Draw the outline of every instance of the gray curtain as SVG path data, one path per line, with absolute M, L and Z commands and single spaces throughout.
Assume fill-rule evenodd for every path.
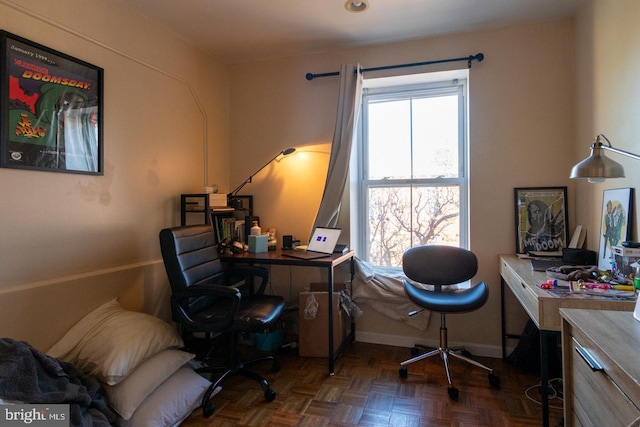
M 335 127 L 327 176 L 322 200 L 313 227 L 336 227 L 341 207 L 341 199 L 344 191 L 348 176 L 351 149 L 360 111 L 362 90 L 362 75 L 359 65 L 343 64 L 340 71 L 340 77 L 339 94 Z

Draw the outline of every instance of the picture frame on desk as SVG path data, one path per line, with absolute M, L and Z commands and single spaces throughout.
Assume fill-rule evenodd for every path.
M 618 189 L 608 189 L 603 191 L 602 214 L 601 219 L 598 264 L 599 270 L 611 270 L 614 261 L 613 246 L 620 246 L 623 241 L 627 241 L 631 239 L 631 229 L 630 222 L 633 217 L 633 188 L 622 188 Z
M 530 254 L 562 256 L 562 248 L 567 248 L 568 240 L 568 234 L 567 187 L 519 187 L 514 189 L 516 254 Z

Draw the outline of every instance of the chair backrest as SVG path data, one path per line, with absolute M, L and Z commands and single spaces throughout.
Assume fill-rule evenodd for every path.
M 444 285 L 452 285 L 464 282 L 472 278 L 476 274 L 478 266 L 476 256 L 472 252 L 462 248 L 442 245 L 425 245 L 411 248 L 403 254 L 403 270 L 406 276 L 411 280 L 424 284 L 434 285 L 438 287 Z
M 214 234 L 210 225 L 198 225 L 196 226 L 186 226 L 163 229 L 159 233 L 161 251 L 165 267 L 173 294 L 182 291 L 193 285 L 204 284 L 224 284 L 224 271 L 216 248 Z

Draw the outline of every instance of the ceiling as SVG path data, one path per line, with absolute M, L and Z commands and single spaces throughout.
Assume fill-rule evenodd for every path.
M 140 13 L 170 29 L 186 40 L 212 55 L 226 65 L 324 52 L 348 48 L 409 40 L 441 35 L 567 18 L 574 15 L 581 0 L 371 0 L 369 9 L 360 13 L 347 12 L 344 7 L 344 0 L 120 0 L 126 4 L 137 9 Z

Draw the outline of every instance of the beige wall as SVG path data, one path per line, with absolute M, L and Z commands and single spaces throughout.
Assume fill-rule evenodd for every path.
M 1 0 L 0 5 L 0 28 L 104 68 L 104 176 L 94 176 L 0 168 L 0 237 L 0 288 L 101 270 L 159 258 L 158 232 L 162 227 L 179 224 L 178 205 L 179 193 L 203 191 L 205 173 L 204 146 L 208 147 L 209 182 L 227 186 L 229 173 L 228 88 L 227 70 L 199 51 L 184 43 L 172 34 L 144 19 L 118 1 L 84 0 L 68 0 L 54 4 L 40 0 L 13 1 Z
M 588 247 L 597 249 L 602 189 L 632 186 L 639 174 L 635 161 L 614 155 L 626 168 L 628 179 L 596 185 L 568 181 L 570 165 L 587 155 L 589 142 L 598 131 L 607 134 L 617 147 L 640 153 L 638 83 L 640 35 L 634 20 L 640 9 L 634 0 L 587 0 L 574 28 L 573 21 L 553 22 L 242 65 L 223 67 L 115 1 L 68 0 L 52 8 L 48 2 L 0 0 L 0 27 L 105 68 L 105 173 L 104 177 L 1 169 L 0 286 L 6 288 L 129 265 L 158 259 L 157 232 L 162 227 L 178 223 L 177 196 L 182 192 L 199 191 L 204 183 L 218 184 L 223 192 L 234 187 L 282 149 L 293 145 L 299 152 L 266 168 L 244 192 L 255 195 L 256 209 L 264 224 L 306 240 L 321 196 L 335 117 L 337 79 L 332 77 L 306 81 L 304 74 L 338 70 L 341 63 L 358 62 L 367 67 L 485 53 L 485 62 L 472 64 L 470 83 L 471 248 L 478 254 L 481 266 L 477 278 L 488 282 L 492 292 L 489 303 L 481 310 L 449 321 L 452 340 L 469 343 L 481 353 L 496 354 L 500 339 L 498 254 L 514 252 L 513 188 L 521 186 L 569 186 L 570 228 L 579 223 L 588 226 Z M 407 342 L 437 340 L 437 325 L 432 325 L 426 335 L 387 319 L 366 308 L 359 326 L 359 335 L 373 341 L 401 337 Z M 274 286 L 301 286 L 322 279 L 322 274 L 274 268 Z M 518 321 L 511 332 L 519 332 L 523 318 L 514 300 L 507 301 Z
M 500 292 L 497 254 L 515 252 L 513 188 L 524 186 L 569 186 L 568 172 L 574 157 L 574 45 L 572 20 L 436 38 L 390 45 L 341 51 L 231 67 L 231 119 L 232 161 L 231 182 L 239 182 L 277 152 L 289 146 L 299 147 L 301 152 L 312 146 L 306 156 L 319 164 L 313 167 L 297 153 L 266 169 L 244 191 L 254 195 L 256 209 L 264 224 L 276 227 L 279 234 L 292 234 L 305 240 L 309 233 L 321 195 L 335 119 L 338 78 L 330 77 L 307 81 L 304 74 L 338 71 L 341 63 L 359 62 L 364 68 L 471 55 L 481 51 L 487 58 L 481 63 L 474 63 L 470 75 L 470 149 L 471 247 L 479 257 L 480 269 L 476 279 L 488 281 L 491 291 L 490 302 L 482 309 L 449 322 L 451 339 L 467 343 L 481 353 L 497 355 L 500 342 Z M 426 341 L 423 333 L 377 315 L 368 308 L 358 326 L 358 339 L 400 342 L 410 345 L 417 339 Z M 303 276 L 291 279 L 288 271 L 282 273 L 282 281 L 304 288 L 309 281 Z M 438 339 L 437 320 L 429 328 L 428 337 L 432 342 Z M 518 316 L 513 332 L 520 332 L 524 317 Z M 469 328 L 470 323 L 480 328 Z M 279 279 L 276 271 L 274 283 Z
M 640 61 L 640 29 L 637 24 L 637 18 L 640 14 L 640 3 L 635 0 L 588 0 L 576 20 L 576 32 L 577 120 L 575 148 L 575 162 L 587 157 L 590 145 L 597 134 L 602 133 L 608 137 L 614 147 L 640 154 Z M 622 164 L 626 173 L 626 178 L 609 180 L 599 184 L 590 184 L 581 181 L 576 183 L 577 198 L 576 203 L 576 222 L 587 227 L 587 244 L 589 249 L 598 250 L 600 238 L 600 227 L 603 190 L 630 187 L 635 189 L 640 179 L 640 163 L 636 160 L 616 154 L 605 154 L 610 158 Z M 636 191 L 634 213 L 632 219 L 633 239 L 638 240 L 638 228 L 639 196 Z

